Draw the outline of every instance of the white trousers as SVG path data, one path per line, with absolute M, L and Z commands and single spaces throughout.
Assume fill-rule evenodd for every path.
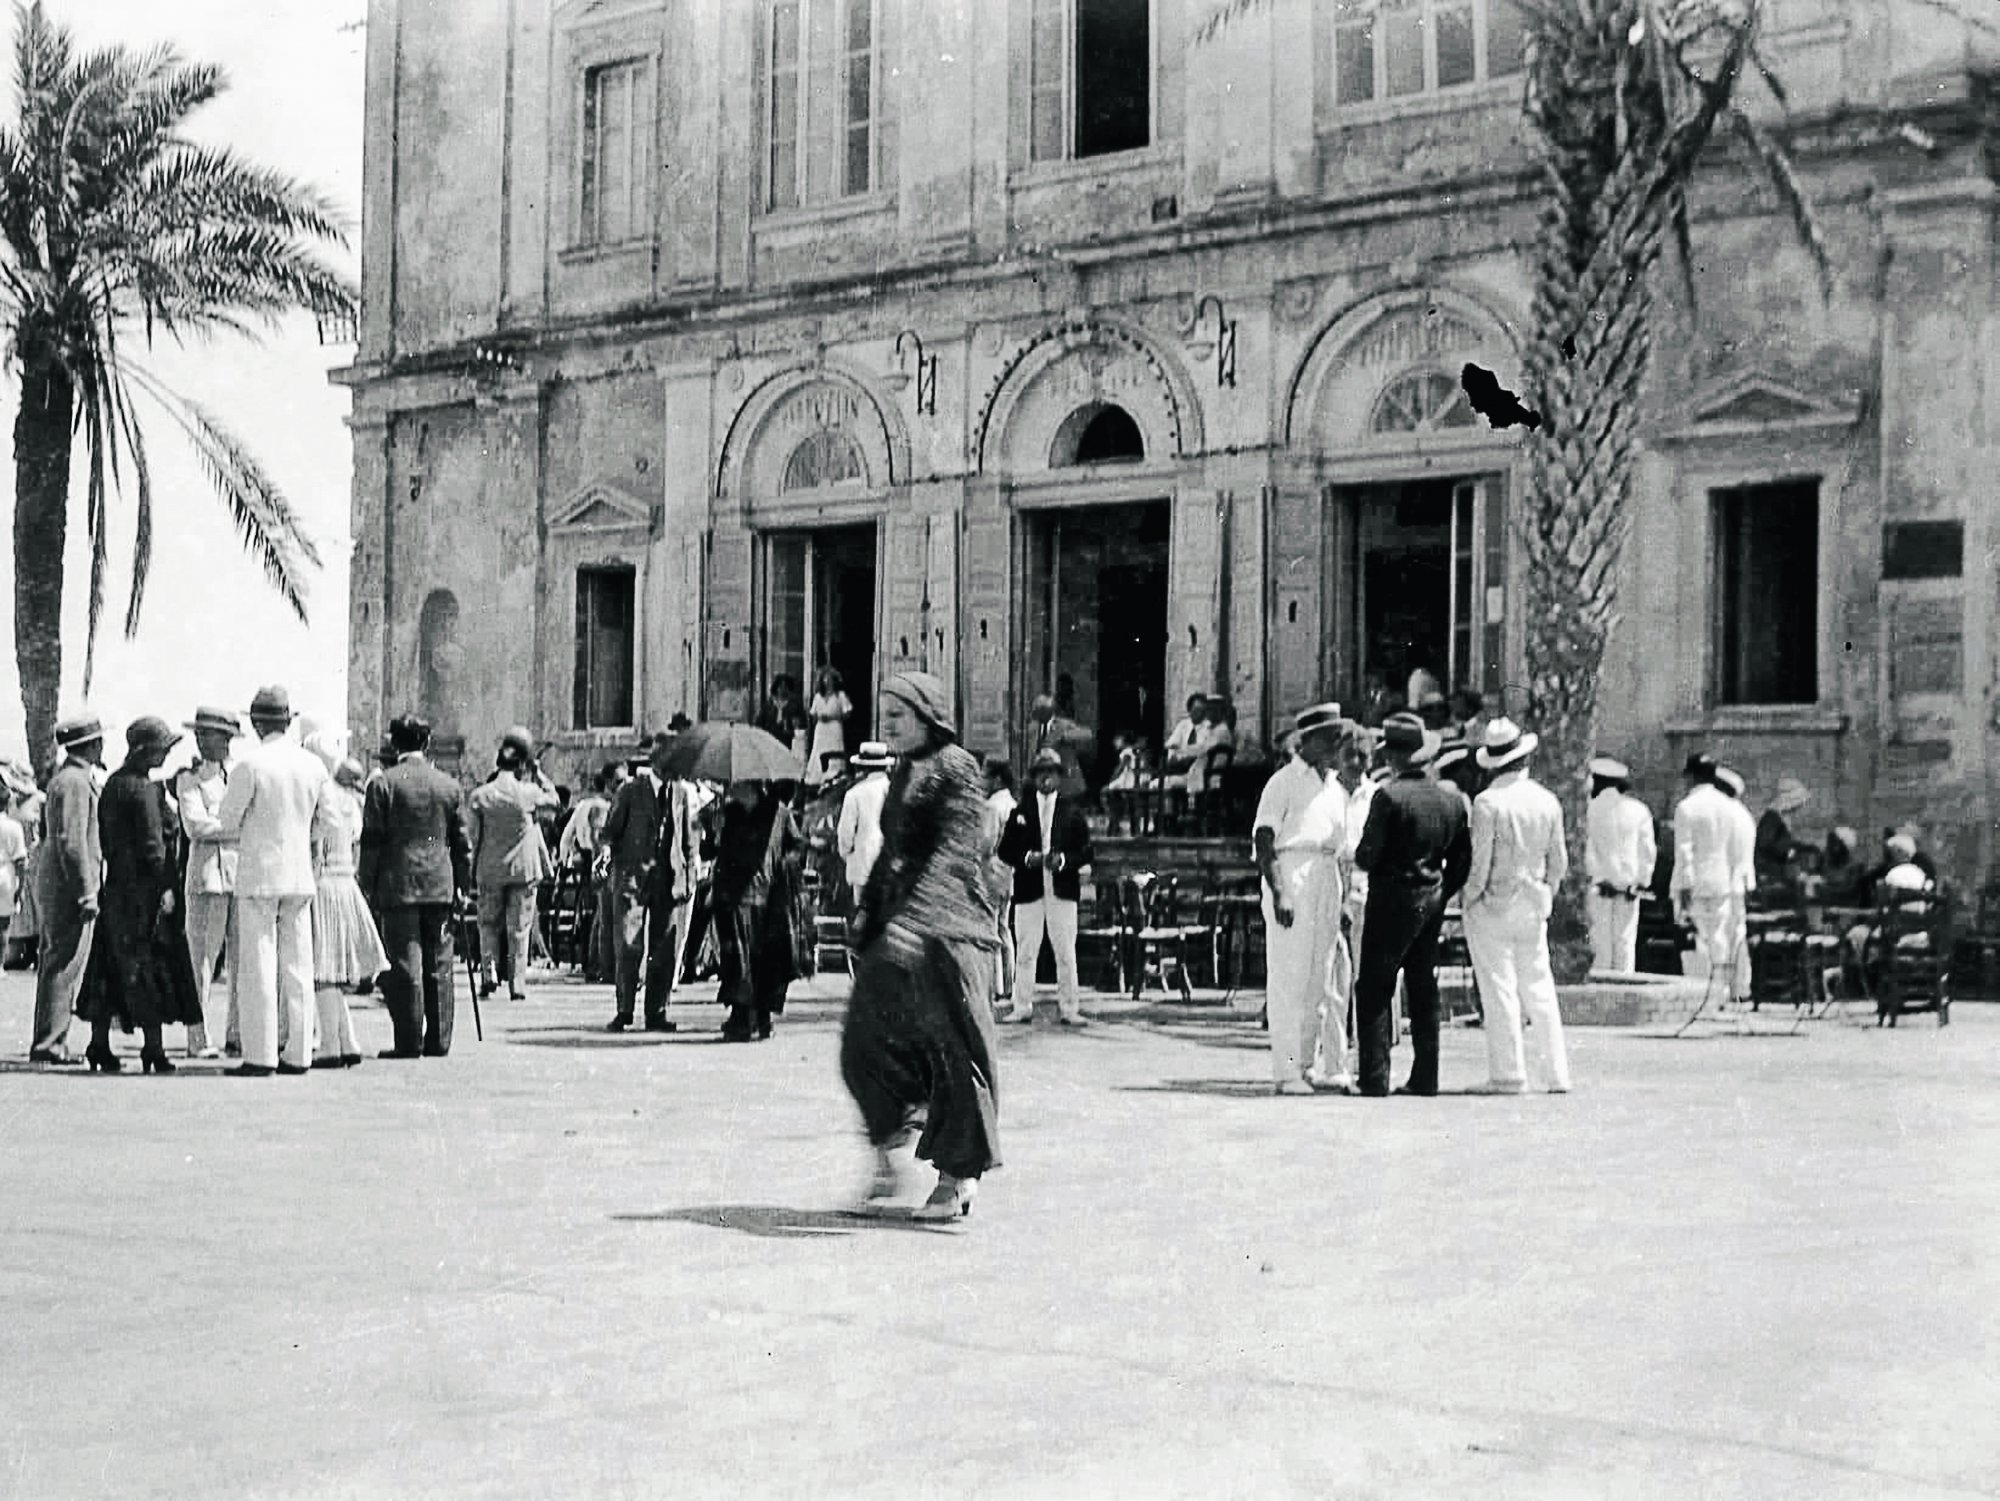
M 1525 887 L 1504 903 L 1481 901 L 1468 906 L 1464 918 L 1466 938 L 1484 1008 L 1484 1029 L 1491 1083 L 1503 1087 L 1525 1087 L 1528 1081 L 1524 1060 L 1523 1008 L 1533 1022 L 1536 1081 L 1542 1089 L 1568 1089 L 1570 1080 L 1565 1041 L 1547 940 L 1547 913 L 1538 892 Z
M 1593 890 L 1587 895 L 1587 909 L 1594 970 L 1629 974 L 1636 969 L 1638 925 L 1641 905 L 1639 901 L 1601 895 Z
M 204 1040 L 219 1045 L 224 1039 L 235 1040 L 234 1009 L 238 944 L 231 942 L 234 904 L 230 893 L 195 892 L 186 894 L 185 926 L 188 948 L 202 1002 Z M 218 959 L 226 954 L 226 971 L 219 995 L 213 981 Z
M 1273 1081 L 1280 1085 L 1304 1078 L 1309 1069 L 1328 1079 L 1348 1078 L 1346 1020 L 1351 983 L 1351 964 L 1340 933 L 1341 891 L 1334 855 L 1290 850 L 1278 854 L 1277 873 L 1294 918 L 1289 928 L 1277 924 L 1268 887 L 1261 894 L 1266 933 L 1266 995 Z
M 283 1027 L 284 1064 L 300 1067 L 310 1066 L 315 1018 L 312 928 L 312 896 L 237 897 L 237 931 L 241 946 L 237 988 L 243 1063 L 274 1068 L 279 1062 L 279 1030 Z
M 1035 977 L 1045 930 L 1055 957 L 1059 1005 L 1063 1016 L 1081 1016 L 1077 955 L 1078 903 L 1045 895 L 1039 902 L 1017 903 L 1014 918 L 1017 958 L 1015 1008 L 1032 1009 L 1035 992 Z
M 1746 926 L 1748 898 L 1740 894 L 1718 897 L 1691 896 L 1687 900 L 1689 914 L 1696 931 L 1696 947 L 1688 957 L 1687 970 L 1691 977 L 1706 979 L 1718 974 L 1727 978 L 1727 999 L 1744 999 L 1751 993 L 1751 975 Z
M 360 1050 L 345 992 L 337 986 L 320 986 L 315 989 L 317 1024 L 317 1038 L 313 1053 L 314 1059 L 349 1057 L 360 1057 Z

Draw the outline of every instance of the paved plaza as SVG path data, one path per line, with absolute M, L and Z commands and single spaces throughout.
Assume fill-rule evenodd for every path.
M 1003 1034 L 1004 1169 L 992 1175 L 963 1230 L 852 1220 L 836 1211 L 865 1178 L 865 1154 L 836 1070 L 840 983 L 818 981 L 767 1045 L 721 1046 L 707 989 L 677 1005 L 678 1036 L 605 1035 L 606 991 L 548 982 L 522 1003 L 488 1002 L 483 1043 L 465 1007 L 450 1059 L 250 1082 L 192 1064 L 172 1079 L 125 1077 L 0 1070 L 5 1220 L 0 1229 L 0 1495 L 8 1498 L 931 1497 L 1927 1498 L 2000 1492 L 2000 1007 L 1960 1006 L 1950 1029 L 1761 1021 L 1752 1035 L 1572 1031 L 1576 1092 L 1564 1098 L 1272 1099 L 1255 1018 L 1110 1004 L 1082 1034 L 1042 1021 Z M 1447 1034 L 1446 1090 L 1484 1076 L 1479 1032 Z M 7 1052 L 21 1056 L 30 987 L 11 973 L 0 984 Z M 357 1010 L 368 1050 L 388 1044 L 387 1017 L 370 1001 Z

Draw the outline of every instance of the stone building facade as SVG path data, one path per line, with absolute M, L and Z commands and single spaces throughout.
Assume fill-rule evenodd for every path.
M 469 773 L 508 723 L 535 725 L 570 776 L 669 716 L 749 718 L 771 676 L 838 666 L 866 716 L 884 674 L 921 666 L 953 685 L 971 746 L 1018 753 L 1030 698 L 1060 685 L 1085 723 L 1157 739 L 1191 690 L 1227 694 L 1254 748 L 1302 701 L 1359 696 L 1418 667 L 1506 702 L 1523 653 L 1519 552 L 1507 522 L 1527 479 L 1517 440 L 1466 411 L 1455 372 L 1474 360 L 1518 390 L 1537 217 L 1512 0 L 1270 0 L 1200 46 L 1186 40 L 1215 0 L 370 0 L 361 348 L 355 366 L 351 722 L 361 738 L 410 705 L 465 742 Z M 1628 757 L 1658 807 L 1688 746 L 1711 744 L 1750 775 L 1754 804 L 1785 774 L 1814 789 L 1805 831 L 1915 820 L 1962 880 L 1986 870 L 2000 742 L 1992 475 L 2000 472 L 2000 319 L 1996 321 L 1994 41 L 1924 0 L 1770 0 L 1769 45 L 1792 95 L 1788 132 L 1837 268 L 1827 301 L 1761 180 L 1719 145 L 1694 203 L 1696 308 L 1670 280 L 1617 633 L 1603 683 L 1605 749 Z

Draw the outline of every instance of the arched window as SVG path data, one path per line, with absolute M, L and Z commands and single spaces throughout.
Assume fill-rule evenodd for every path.
M 813 433 L 797 446 L 786 463 L 780 490 L 787 492 L 818 489 L 841 484 L 865 482 L 866 473 L 859 447 L 843 433 L 829 429 Z
M 1051 467 L 1056 468 L 1112 462 L 1141 460 L 1145 457 L 1143 437 L 1135 420 L 1120 406 L 1092 402 L 1072 413 L 1059 427 L 1052 447 Z
M 1449 375 L 1432 371 L 1407 374 L 1390 383 L 1377 401 L 1371 427 L 1376 434 L 1410 434 L 1471 427 L 1477 425 L 1460 383 Z

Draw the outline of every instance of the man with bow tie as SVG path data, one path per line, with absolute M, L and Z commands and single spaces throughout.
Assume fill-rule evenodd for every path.
M 189 1057 L 214 1058 L 218 1037 L 233 1049 L 239 1045 L 236 993 L 237 947 L 233 933 L 234 892 L 238 854 L 237 840 L 224 831 L 219 815 L 232 767 L 230 751 L 241 725 L 233 711 L 204 705 L 185 726 L 194 733 L 198 762 L 175 777 L 174 794 L 187 844 L 185 888 L 185 927 L 190 957 L 202 999 L 203 1023 L 188 1030 L 187 1048 Z M 221 999 L 213 995 L 218 959 L 227 967 Z
M 1014 870 L 1015 929 L 1020 968 L 1021 993 L 1005 1022 L 1031 1023 L 1034 1015 L 1034 976 L 1045 931 L 1055 958 L 1062 1024 L 1082 1027 L 1086 1020 L 1081 1009 L 1076 948 L 1082 872 L 1095 857 L 1089 827 L 1075 798 L 1061 790 L 1066 775 L 1063 757 L 1052 748 L 1037 752 L 1029 768 L 1035 791 L 1015 808 L 1002 832 L 996 856 Z

